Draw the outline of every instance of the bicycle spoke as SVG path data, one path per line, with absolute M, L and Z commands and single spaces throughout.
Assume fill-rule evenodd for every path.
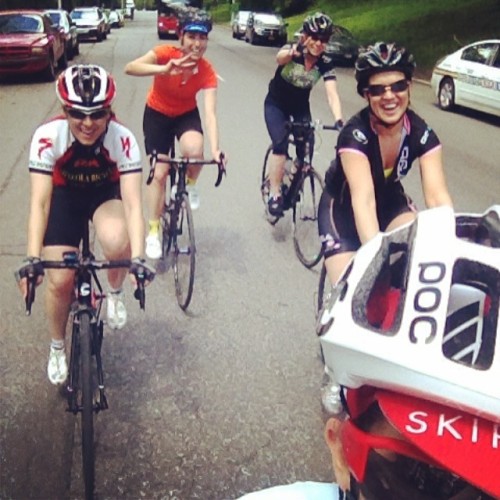
M 309 172 L 304 176 L 294 208 L 294 214 L 293 218 L 294 226 L 294 231 L 293 235 L 295 252 L 299 259 L 305 267 L 310 268 L 316 265 L 322 257 L 321 244 L 318 234 L 317 222 L 318 218 L 318 209 L 319 201 L 323 188 L 323 184 L 322 180 L 315 170 L 311 168 Z
M 195 251 L 194 228 L 192 214 L 187 194 L 183 194 L 179 207 L 179 211 L 174 246 L 174 275 L 176 290 L 176 294 L 179 306 L 184 310 L 188 307 L 192 296 L 194 284 L 195 262 Z

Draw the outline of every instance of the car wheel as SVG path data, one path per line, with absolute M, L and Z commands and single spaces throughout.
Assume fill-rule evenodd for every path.
M 61 56 L 58 62 L 58 65 L 61 70 L 66 69 L 68 66 L 68 56 L 66 48 L 66 45 Z
M 56 75 L 56 66 L 53 55 L 51 54 L 50 53 L 49 59 L 49 63 L 47 67 L 42 71 L 41 75 L 44 81 L 54 82 Z
M 256 45 L 256 42 L 255 35 L 252 33 L 250 37 L 250 40 L 249 41 L 251 45 Z
M 68 61 L 72 60 L 74 57 L 74 48 L 71 44 L 71 42 L 70 41 L 66 47 L 66 56 Z
M 450 78 L 445 78 L 440 84 L 439 88 L 438 97 L 438 102 L 439 106 L 442 110 L 449 111 L 453 109 L 455 105 L 455 92 L 453 80 Z
M 75 56 L 80 54 L 79 46 L 79 42 L 78 39 L 73 49 L 73 55 Z

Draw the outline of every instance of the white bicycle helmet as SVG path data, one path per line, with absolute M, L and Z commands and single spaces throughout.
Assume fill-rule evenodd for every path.
M 86 112 L 91 112 L 96 111 L 110 107 L 116 95 L 116 86 L 113 77 L 102 67 L 95 65 L 86 65 L 82 64 L 69 67 L 63 72 L 59 76 L 56 82 L 56 92 L 59 99 L 63 106 L 70 109 L 74 109 Z
M 495 498 L 500 498 L 500 310 L 500 205 L 492 207 L 483 214 L 454 214 L 451 208 L 441 207 L 420 212 L 416 221 L 390 233 L 382 233 L 360 248 L 336 288 L 335 298 L 322 317 L 321 346 L 329 382 L 323 389 L 323 402 L 337 401 L 338 394 L 351 419 L 356 419 L 376 400 L 385 416 L 410 444 L 399 440 L 391 449 L 447 470 Z M 343 447 L 352 473 L 362 483 L 368 447 L 362 452 L 364 437 L 351 426 L 346 426 Z M 383 442 L 375 447 L 384 448 Z
M 443 207 L 420 212 L 415 222 L 390 233 L 382 233 L 360 248 L 337 288 L 339 296 L 326 315 L 331 325 L 320 338 L 327 369 L 341 385 L 355 388 L 364 385 L 375 386 L 429 399 L 490 418 L 500 423 L 500 344 L 499 331 L 500 263 L 500 206 L 495 206 L 483 215 L 455 215 L 451 209 Z

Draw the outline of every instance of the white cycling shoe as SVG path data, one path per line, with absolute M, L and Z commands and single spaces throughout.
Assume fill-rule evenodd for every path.
M 54 385 L 59 385 L 64 383 L 67 378 L 68 374 L 68 370 L 65 351 L 64 348 L 60 349 L 55 348 L 51 346 L 50 349 L 48 362 L 47 369 L 47 374 L 50 382 Z

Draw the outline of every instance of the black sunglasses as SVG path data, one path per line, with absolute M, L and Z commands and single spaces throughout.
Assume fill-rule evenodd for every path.
M 67 114 L 72 118 L 78 120 L 83 120 L 88 116 L 92 121 L 103 119 L 109 115 L 109 109 L 103 109 L 96 111 L 87 113 L 79 110 L 73 109 L 66 109 Z
M 406 91 L 410 85 L 406 79 L 402 79 L 389 85 L 369 85 L 366 90 L 368 94 L 375 97 L 379 97 L 383 95 L 388 89 L 393 93 L 400 93 Z
M 318 40 L 322 42 L 323 43 L 328 43 L 330 37 L 328 36 L 311 35 L 311 39 L 314 41 L 318 41 Z

